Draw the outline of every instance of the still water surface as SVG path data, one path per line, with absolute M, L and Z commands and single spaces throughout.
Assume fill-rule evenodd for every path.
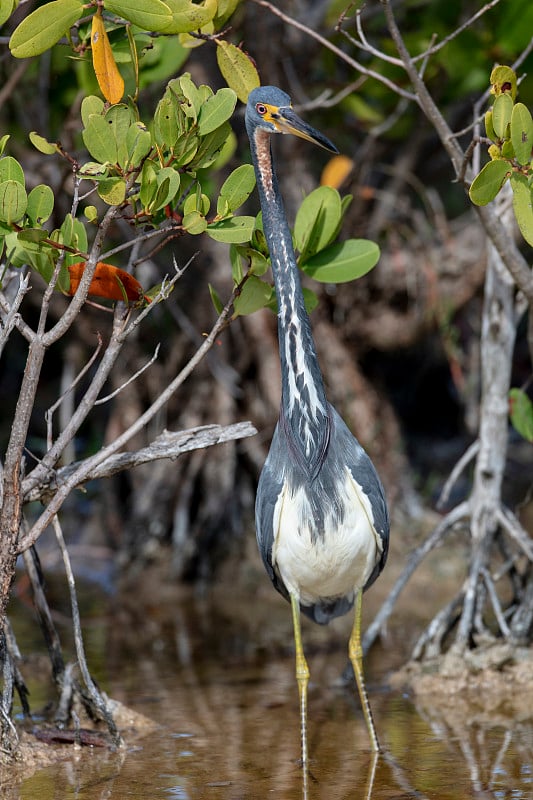
M 108 694 L 157 723 L 143 738 L 132 738 L 124 752 L 110 753 L 100 748 L 69 751 L 65 761 L 37 772 L 0 796 L 13 800 L 194 800 L 258 800 L 268 798 L 301 800 L 303 792 L 299 755 L 299 720 L 288 606 L 278 597 L 264 603 L 262 595 L 227 599 L 227 594 L 200 600 L 185 592 L 150 603 L 150 592 L 120 598 L 105 596 L 93 589 L 85 596 L 83 612 L 89 662 L 94 674 Z M 305 624 L 304 636 L 311 673 L 309 697 L 309 745 L 312 773 L 307 791 L 308 800 L 395 800 L 417 798 L 436 800 L 531 800 L 533 796 L 533 720 L 507 717 L 504 709 L 489 719 L 452 697 L 449 710 L 432 708 L 426 699 L 423 710 L 406 693 L 388 686 L 389 673 L 397 660 L 397 647 L 373 650 L 366 664 L 371 703 L 384 752 L 375 763 L 370 753 L 365 725 L 355 693 L 341 684 L 350 620 L 325 629 Z M 12 613 L 20 646 L 26 653 L 37 646 L 27 609 L 16 602 Z M 32 679 L 32 710 L 45 701 L 50 687 Z M 61 607 L 58 614 L 60 632 L 68 639 L 68 625 L 61 626 Z

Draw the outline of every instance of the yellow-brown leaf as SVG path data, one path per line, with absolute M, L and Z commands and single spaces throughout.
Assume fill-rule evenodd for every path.
M 338 190 L 350 174 L 354 165 L 353 160 L 344 155 L 336 155 L 331 158 L 325 166 L 321 176 L 320 182 L 322 186 L 329 186 Z
M 101 91 L 107 101 L 112 104 L 117 103 L 122 99 L 124 92 L 124 82 L 116 64 L 101 14 L 96 12 L 92 19 L 91 41 L 94 71 Z

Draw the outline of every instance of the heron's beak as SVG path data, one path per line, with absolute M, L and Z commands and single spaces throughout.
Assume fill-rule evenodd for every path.
M 335 145 L 326 137 L 303 120 L 289 107 L 279 107 L 276 114 L 271 114 L 271 120 L 276 126 L 280 133 L 292 134 L 318 145 L 328 151 L 334 153 L 339 152 Z

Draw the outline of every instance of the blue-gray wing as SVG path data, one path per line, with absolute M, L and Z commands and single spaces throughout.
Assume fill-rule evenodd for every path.
M 256 497 L 255 511 L 257 544 L 265 567 L 275 587 L 285 598 L 289 599 L 288 593 L 272 566 L 272 552 L 274 541 L 274 513 L 276 504 L 284 487 L 285 477 L 284 461 L 282 459 L 283 448 L 281 442 L 281 437 L 278 424 L 275 429 L 269 453 L 260 476 Z
M 382 549 L 381 555 L 364 588 L 365 590 L 371 586 L 384 568 L 388 553 L 390 526 L 389 516 L 383 487 L 378 474 L 370 458 L 346 425 L 336 410 L 330 406 L 332 422 L 331 445 L 347 466 L 354 480 L 360 487 L 369 500 L 373 514 L 373 522 L 375 530 L 381 539 Z

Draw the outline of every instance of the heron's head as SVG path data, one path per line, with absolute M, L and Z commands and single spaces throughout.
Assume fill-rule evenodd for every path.
M 330 152 L 337 153 L 337 149 L 329 139 L 309 125 L 296 114 L 292 108 L 290 96 L 275 86 L 261 86 L 251 91 L 248 98 L 245 117 L 248 134 L 251 139 L 257 129 L 273 134 L 277 133 L 292 134 L 318 145 Z

